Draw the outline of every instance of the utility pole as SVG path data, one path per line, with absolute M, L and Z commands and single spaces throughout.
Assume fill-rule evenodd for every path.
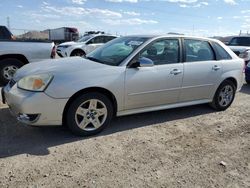
M 10 31 L 10 19 L 8 15 L 7 17 L 7 26 Z

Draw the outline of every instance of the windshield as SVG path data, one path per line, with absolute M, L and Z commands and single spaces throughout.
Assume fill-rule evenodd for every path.
M 140 46 L 150 38 L 142 37 L 121 37 L 116 39 L 115 39 L 107 43 L 101 47 L 87 55 L 86 58 L 97 62 L 113 66 L 117 66 L 131 54 Z
M 250 46 L 250 37 L 236 37 L 234 38 L 230 41 L 229 45 L 236 46 Z
M 90 35 L 86 36 L 84 36 L 79 39 L 78 42 L 84 42 L 90 39 L 91 38 L 93 37 Z

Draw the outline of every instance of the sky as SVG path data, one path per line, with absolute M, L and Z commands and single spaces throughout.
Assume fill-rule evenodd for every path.
M 176 32 L 189 35 L 204 36 L 225 36 L 235 34 L 239 34 L 240 30 L 245 33 L 250 30 L 250 0 L 0 0 L 0 25 L 7 25 L 7 17 L 9 17 L 9 24 L 11 29 L 14 34 L 18 32 L 24 32 L 24 30 L 40 30 L 51 29 L 61 27 L 77 27 L 80 33 L 91 30 L 99 30 L 114 34 L 122 35 L 137 34 L 165 34 L 171 32 Z

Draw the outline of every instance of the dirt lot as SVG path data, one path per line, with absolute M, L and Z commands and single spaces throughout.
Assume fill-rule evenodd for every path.
M 19 123 L 11 116 L 7 107 L 1 104 L 0 111 L 0 187 L 123 187 L 229 187 L 235 188 L 250 187 L 250 87 L 245 85 L 242 90 L 237 96 L 235 101 L 231 108 L 224 112 L 215 112 L 206 105 L 176 109 L 117 118 L 108 129 L 96 137 L 84 138 L 75 137 L 65 129 L 58 127 L 34 128 L 25 126 Z

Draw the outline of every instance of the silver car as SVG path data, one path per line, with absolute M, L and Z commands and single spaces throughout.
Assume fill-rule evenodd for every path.
M 2 91 L 3 99 L 8 105 L 19 121 L 35 126 L 40 125 L 59 125 L 66 124 L 70 130 L 79 135 L 92 135 L 100 132 L 109 124 L 113 116 L 120 116 L 199 104 L 208 103 L 214 108 L 219 111 L 227 109 L 233 101 L 236 93 L 242 86 L 244 78 L 244 61 L 236 56 L 227 46 L 217 40 L 193 37 L 166 35 L 168 36 L 129 36 L 118 38 L 107 43 L 103 46 L 92 52 L 84 58 L 78 57 L 44 61 L 27 65 L 17 71 L 14 77 Z

